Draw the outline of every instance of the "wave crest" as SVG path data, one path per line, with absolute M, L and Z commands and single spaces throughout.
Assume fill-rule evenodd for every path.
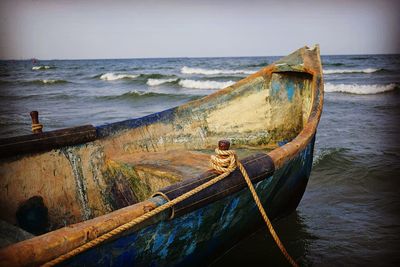
M 191 99 L 197 97 L 197 98 L 200 96 L 195 96 L 184 94 L 170 94 L 162 93 L 150 92 L 133 90 L 133 91 L 126 92 L 122 94 L 118 95 L 99 96 L 98 98 L 104 99 L 107 100 L 137 100 L 151 98 L 158 98 L 183 99 L 187 98 Z
M 52 66 L 42 65 L 44 66 L 34 66 L 33 65 L 32 70 L 46 70 L 56 68 Z
M 22 81 L 20 81 L 21 83 L 26 84 L 33 84 L 48 85 L 61 84 L 70 83 L 70 82 L 65 80 L 59 79 L 37 79 L 39 80 Z
M 326 74 L 343 74 L 360 73 L 372 73 L 380 71 L 382 71 L 382 69 L 368 68 L 364 69 L 331 69 L 323 70 L 323 73 Z
M 377 84 L 370 85 L 348 84 L 332 84 L 328 83 L 324 85 L 325 91 L 326 92 L 338 92 L 354 94 L 366 95 L 369 94 L 377 94 L 395 90 L 398 86 L 397 84 L 393 83 L 385 85 Z
M 329 164 L 340 156 L 341 156 L 349 150 L 345 148 L 324 148 L 319 151 L 316 152 L 314 156 L 312 165 L 315 167 L 318 165 L 323 165 L 324 163 Z
M 179 80 L 178 78 L 171 78 L 169 79 L 148 79 L 146 83 L 147 85 L 152 86 L 157 86 L 162 84 L 167 83 L 175 82 Z
M 217 81 L 207 81 L 209 80 L 202 81 L 185 79 L 184 80 L 180 80 L 178 84 L 183 87 L 185 88 L 196 89 L 219 89 L 227 87 L 232 85 L 236 82 L 232 81 L 227 81 L 223 82 Z
M 166 95 L 164 94 L 152 92 L 149 92 L 133 90 L 133 91 L 126 92 L 119 95 L 113 95 L 99 96 L 98 98 L 106 99 L 110 100 L 119 99 L 141 99 L 150 97 L 161 96 Z
M 67 81 L 63 80 L 59 80 L 55 79 L 57 80 L 51 79 L 45 79 L 41 80 L 38 80 L 38 82 L 40 82 L 44 84 L 50 84 L 63 83 L 67 83 Z
M 116 97 L 120 97 L 125 98 L 127 97 L 130 98 L 147 97 L 161 96 L 166 95 L 166 94 L 151 92 L 138 91 L 134 90 L 135 91 L 131 91 L 123 94 Z
M 139 75 L 129 74 L 124 74 L 108 73 L 104 73 L 106 74 L 102 74 L 99 78 L 102 80 L 108 81 L 112 81 L 124 79 L 134 79 L 138 77 L 139 77 Z
M 255 71 L 243 70 L 229 70 L 215 69 L 211 69 L 193 68 L 185 66 L 181 68 L 181 73 L 184 74 L 196 74 L 209 75 L 228 74 L 251 74 L 255 73 Z
M 0 80 L 0 83 L 4 83 L 5 84 L 9 83 L 22 84 L 33 84 L 46 85 L 57 84 L 72 83 L 68 81 L 60 79 L 38 79 L 36 80 L 20 80 L 14 81 Z

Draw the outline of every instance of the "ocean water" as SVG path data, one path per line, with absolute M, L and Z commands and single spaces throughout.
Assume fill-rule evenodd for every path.
M 274 224 L 290 254 L 303 266 L 399 266 L 400 259 L 400 55 L 349 55 L 345 56 L 323 56 L 325 91 L 325 104 L 317 135 L 313 168 L 306 192 L 296 212 Z M 181 58 L 98 60 L 0 61 L 0 135 L 4 137 L 31 133 L 29 111 L 38 110 L 45 130 L 88 124 L 98 125 L 142 116 L 166 109 L 212 93 L 241 79 L 274 61 L 279 57 L 242 57 L 238 58 Z M 288 265 L 264 228 L 251 235 L 229 251 L 214 261 L 213 266 L 259 265 L 282 266 Z

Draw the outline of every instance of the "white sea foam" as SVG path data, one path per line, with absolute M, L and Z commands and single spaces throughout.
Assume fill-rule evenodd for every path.
M 34 66 L 33 65 L 32 70 L 42 70 L 51 69 L 51 66 L 50 66 L 44 65 L 46 66 Z
M 356 94 L 376 94 L 394 90 L 397 86 L 396 84 L 380 85 L 376 84 L 372 85 L 347 84 L 333 84 L 327 83 L 324 87 L 325 92 L 338 92 Z
M 185 88 L 200 89 L 219 89 L 227 87 L 235 83 L 234 81 L 228 81 L 224 82 L 216 81 L 209 81 L 207 80 L 203 81 L 195 80 L 185 79 L 179 81 L 179 85 Z
M 381 70 L 379 69 L 371 68 L 368 68 L 364 69 L 331 69 L 323 70 L 323 73 L 326 74 L 341 74 L 358 73 L 373 73 Z
M 243 70 L 232 70 L 212 69 L 192 68 L 190 67 L 185 66 L 181 68 L 181 73 L 184 74 L 195 74 L 210 75 L 229 74 L 251 74 L 255 73 L 255 71 Z
M 29 83 L 33 83 L 38 84 L 36 83 L 45 84 L 56 84 L 67 83 L 69 82 L 65 80 L 49 79 L 39 79 L 41 80 L 36 80 L 26 81 Z
M 106 73 L 102 75 L 101 74 L 100 79 L 108 81 L 111 81 L 123 79 L 134 79 L 138 77 L 140 75 L 126 74 L 122 74 L 110 73 Z
M 147 85 L 152 86 L 157 86 L 165 83 L 174 82 L 178 80 L 178 78 L 172 78 L 168 79 L 148 79 L 147 81 Z
M 312 166 L 314 167 L 325 160 L 330 157 L 337 156 L 335 155 L 340 154 L 348 150 L 349 149 L 343 148 L 326 148 L 315 152 L 314 154 Z
M 41 80 L 41 82 L 43 82 L 45 84 L 50 84 L 60 82 L 60 80 L 45 79 Z

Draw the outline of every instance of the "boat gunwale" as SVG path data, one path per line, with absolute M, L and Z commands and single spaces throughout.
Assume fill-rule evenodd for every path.
M 130 221 L 155 208 L 165 202 L 164 198 L 158 196 L 86 221 L 75 224 L 11 245 L 0 250 L 0 265 L 11 262 L 17 265 L 30 265 L 42 264 L 59 256 L 95 238 L 104 234 L 121 225 Z M 314 136 L 321 116 L 323 103 L 323 87 L 322 68 L 319 56 L 314 60 L 318 60 L 316 68 L 292 71 L 308 73 L 313 76 L 312 85 L 312 98 L 310 115 L 305 125 L 298 135 L 291 141 L 265 154 L 269 156 L 273 161 L 275 169 L 279 169 L 287 162 L 295 157 L 299 152 L 303 150 Z M 192 101 L 181 106 L 166 110 L 137 119 L 127 120 L 133 122 L 147 118 L 152 118 L 156 119 L 176 109 L 187 105 L 200 104 L 219 94 L 226 94 L 248 81 L 260 76 L 272 75 L 272 73 L 285 72 L 279 70 L 278 66 L 271 64 L 258 72 L 243 79 L 234 85 L 218 91 L 213 94 L 197 100 Z M 106 124 L 95 128 L 108 127 L 112 124 Z M 315 53 L 319 55 L 319 47 L 317 44 Z M 293 53 L 307 49 L 307 47 L 303 47 Z M 46 246 L 42 246 L 45 242 Z M 98 138 L 105 138 L 106 136 Z

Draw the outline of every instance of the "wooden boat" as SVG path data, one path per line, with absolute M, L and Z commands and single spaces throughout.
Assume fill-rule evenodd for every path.
M 40 223 L 32 219 L 25 227 L 37 227 L 31 232 L 46 233 L 8 246 L 0 250 L 0 266 L 42 265 L 152 210 L 218 175 L 209 166 L 209 158 L 219 140 L 228 138 L 248 173 L 271 219 L 278 219 L 295 210 L 303 195 L 311 171 L 315 136 L 323 105 L 323 83 L 319 47 L 304 47 L 231 86 L 205 97 L 171 109 L 140 118 L 95 127 L 91 125 L 0 140 L 1 157 L 0 170 L 0 197 L 1 219 L 13 225 L 22 225 L 24 220 L 36 215 Z M 115 265 L 202 265 L 224 252 L 241 239 L 261 226 L 261 218 L 240 172 L 236 170 L 225 179 L 159 214 L 61 263 L 70 266 Z

